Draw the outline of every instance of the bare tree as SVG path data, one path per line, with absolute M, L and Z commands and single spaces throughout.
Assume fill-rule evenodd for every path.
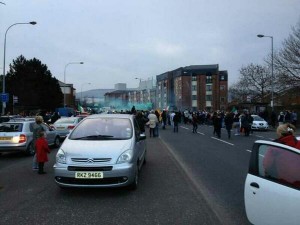
M 297 25 L 298 26 L 292 27 L 292 32 L 287 39 L 284 40 L 282 49 L 275 54 L 274 57 L 274 68 L 279 72 L 278 77 L 278 79 L 279 83 L 284 84 L 287 86 L 294 86 L 299 85 L 300 81 L 300 20 Z
M 240 76 L 238 82 L 231 86 L 230 91 L 232 95 L 236 98 L 244 101 L 248 99 L 246 98 L 256 99 L 256 101 L 265 101 L 269 94 L 270 94 L 271 88 L 272 77 L 269 69 L 265 66 L 251 64 L 249 65 L 241 68 L 240 71 Z

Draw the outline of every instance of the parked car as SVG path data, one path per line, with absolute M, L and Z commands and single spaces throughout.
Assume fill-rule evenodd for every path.
M 142 134 L 134 116 L 125 114 L 96 114 L 88 117 L 81 121 L 71 132 L 67 137 L 58 151 L 56 157 L 56 162 L 54 166 L 55 176 L 56 183 L 61 187 L 115 187 L 128 186 L 133 189 L 137 188 L 139 177 L 139 172 L 146 159 L 146 136 Z
M 248 219 L 253 224 L 267 224 L 280 225 L 284 224 L 295 225 L 300 223 L 300 216 L 299 212 L 300 200 L 300 150 L 289 146 L 274 142 L 268 141 L 264 141 L 258 140 L 253 146 L 250 160 L 249 169 L 245 183 L 244 191 L 245 207 Z
M 257 115 L 251 115 L 253 119 L 253 122 L 251 128 L 253 130 L 268 130 L 269 128 L 268 122 L 266 121 L 261 117 Z
M 61 138 L 65 138 L 70 132 L 81 120 L 85 118 L 86 117 L 79 116 L 81 117 L 63 117 L 57 120 L 52 126 L 56 129 L 59 134 Z
M 28 155 L 34 155 L 33 136 L 33 127 L 32 127 L 35 122 L 35 118 L 20 118 L 16 119 L 11 119 L 10 121 L 1 123 L 0 126 L 0 152 L 14 152 L 18 151 L 26 153 Z M 56 130 L 50 127 L 44 122 L 42 125 L 46 132 L 47 140 L 50 146 L 59 147 L 60 143 L 60 137 Z

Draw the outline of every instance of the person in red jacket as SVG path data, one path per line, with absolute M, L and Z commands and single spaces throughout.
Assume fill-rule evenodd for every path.
M 265 171 L 266 176 L 279 181 L 299 188 L 300 186 L 300 156 L 292 152 L 285 150 L 279 148 L 273 147 L 266 152 L 264 159 L 263 164 Z M 274 141 L 276 142 L 290 146 L 295 148 L 300 149 L 300 141 L 298 141 L 294 135 L 295 127 L 291 124 L 289 123 L 278 126 L 277 130 L 277 134 L 279 138 Z
M 48 155 L 46 154 L 50 153 L 50 149 L 49 148 L 48 143 L 45 137 L 46 137 L 46 133 L 44 131 L 40 131 L 42 132 L 39 132 L 39 137 L 36 141 L 36 153 L 38 165 L 38 174 L 44 174 L 47 172 L 44 172 L 44 163 L 48 161 Z

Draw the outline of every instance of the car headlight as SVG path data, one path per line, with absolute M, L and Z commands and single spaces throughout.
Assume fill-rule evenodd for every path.
M 56 162 L 64 164 L 66 164 L 66 157 L 64 151 L 61 149 L 59 149 L 56 155 Z
M 128 150 L 124 152 L 120 155 L 120 156 L 117 161 L 117 164 L 123 163 L 130 162 L 131 158 L 132 160 L 133 155 L 133 151 L 132 150 Z

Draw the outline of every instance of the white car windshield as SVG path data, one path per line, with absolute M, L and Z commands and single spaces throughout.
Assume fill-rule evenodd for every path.
M 253 117 L 254 121 L 266 121 L 264 119 L 258 116 L 255 116 Z
M 129 119 L 119 118 L 98 118 L 90 119 L 92 118 L 84 120 L 79 126 L 73 130 L 74 131 L 70 134 L 69 139 L 76 140 L 121 140 L 130 139 L 133 135 L 131 122 Z

